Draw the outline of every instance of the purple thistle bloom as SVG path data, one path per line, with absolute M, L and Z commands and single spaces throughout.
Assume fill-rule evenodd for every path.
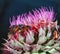
M 53 21 L 54 17 L 54 13 L 53 9 L 48 10 L 48 9 L 43 8 L 38 10 L 33 10 L 33 14 L 34 13 L 33 15 L 30 11 L 28 15 L 27 13 L 27 16 L 23 14 L 24 17 L 20 16 L 21 15 L 17 16 L 17 19 L 14 18 L 16 17 L 13 17 L 12 22 L 10 19 L 10 26 L 23 24 L 26 25 L 32 26 L 33 24 L 36 25 L 40 22 L 38 21 L 44 20 L 46 23 L 48 21 L 49 22 Z
M 45 53 L 47 51 L 51 53 L 56 53 L 54 52 L 56 51 L 57 52 L 55 49 L 56 49 L 60 50 L 60 46 L 59 48 L 60 42 L 58 40 L 59 35 L 58 30 L 57 20 L 56 22 L 53 22 L 54 18 L 55 20 L 54 13 L 53 9 L 49 9 L 49 10 L 46 8 L 42 8 L 38 10 L 36 9 L 31 11 L 33 11 L 33 15 L 30 11 L 29 14 L 22 14 L 22 16 L 18 15 L 20 16 L 17 16 L 17 19 L 13 16 L 12 20 L 10 17 L 10 25 L 9 29 L 10 27 L 10 32 L 8 34 L 8 40 L 3 39 L 7 42 L 6 43 L 2 45 L 6 46 L 4 48 L 5 53 L 3 54 L 12 54 L 10 53 L 15 54 L 28 54 L 26 53 L 30 54 L 30 52 L 34 53 L 38 53 L 40 51 L 38 50 L 43 50 L 42 54 L 44 52 Z M 52 52 L 52 49 L 54 49 L 54 51 Z

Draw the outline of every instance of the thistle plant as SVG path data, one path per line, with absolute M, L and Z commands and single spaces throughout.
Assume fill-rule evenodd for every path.
M 59 26 L 57 24 L 58 21 L 53 22 L 53 21 L 55 18 L 55 14 L 53 10 L 54 9 L 49 9 L 49 10 L 46 8 L 42 8 L 38 10 L 37 9 L 33 10 L 33 15 L 30 11 L 29 14 L 22 14 L 22 16 L 18 15 L 20 16 L 17 16 L 17 20 L 14 16 L 11 20 L 10 18 L 10 23 L 8 35 L 8 39 L 6 39 L 8 40 L 4 39 L 6 42 L 7 43 L 3 44 L 4 46 L 3 51 L 4 49 L 4 54 L 60 54 L 60 45 L 59 36 L 60 38 L 58 28 Z

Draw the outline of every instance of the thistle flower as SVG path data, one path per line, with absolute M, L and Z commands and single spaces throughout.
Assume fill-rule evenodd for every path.
M 33 10 L 34 15 L 32 15 L 32 13 L 29 12 L 29 14 L 26 16 L 25 14 L 23 18 L 20 15 L 19 16 L 18 15 L 16 20 L 14 16 L 12 21 L 10 20 L 10 24 L 12 27 L 13 25 L 20 25 L 20 24 L 29 25 L 29 26 L 36 26 L 37 25 L 40 24 L 40 22 L 41 20 L 44 20 L 43 24 L 45 22 L 46 23 L 47 21 L 50 22 L 53 21 L 54 18 L 54 13 L 53 10 L 50 9 L 50 10 L 47 9 L 47 10 L 43 8 L 42 9 L 36 10 L 35 11 Z M 41 23 L 42 23 L 42 22 Z
M 48 52 L 52 54 L 56 53 L 54 52 L 59 52 L 60 48 L 60 41 L 58 40 L 59 36 L 58 28 L 57 21 L 55 22 L 53 22 L 54 18 L 55 20 L 54 13 L 53 9 L 47 10 L 49 9 L 44 8 L 37 10 L 35 10 L 37 9 L 33 10 L 33 15 L 30 11 L 29 14 L 25 15 L 27 14 L 22 14 L 22 16 L 19 15 L 19 17 L 18 15 L 16 20 L 14 16 L 13 19 L 10 19 L 10 27 L 9 25 L 10 32 L 8 34 L 8 40 L 4 40 L 7 42 L 4 44 L 3 43 L 4 47 L 4 51 L 9 53 L 6 54 L 11 54 L 11 53 L 14 54 L 28 54 L 33 53 L 31 54 L 38 53 L 36 54 L 41 53 L 42 54 Z M 3 53 L 5 54 L 7 53 Z

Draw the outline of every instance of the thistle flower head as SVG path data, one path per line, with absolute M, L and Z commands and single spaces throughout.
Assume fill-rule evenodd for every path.
M 22 16 L 19 15 L 19 17 L 18 15 L 16 20 L 14 16 L 13 19 L 10 19 L 10 28 L 9 26 L 10 32 L 8 34 L 8 40 L 4 40 L 7 42 L 3 45 L 5 46 L 4 49 L 4 50 L 10 52 L 8 54 L 12 53 L 13 54 L 20 54 L 29 53 L 30 54 L 31 52 L 34 53 L 39 53 L 37 52 L 41 53 L 41 52 L 40 51 L 40 50 L 44 51 L 42 53 L 47 53 L 45 52 L 49 51 L 48 52 L 53 54 L 54 53 L 58 51 L 56 50 L 60 50 L 59 44 L 60 46 L 60 44 L 58 40 L 59 35 L 58 30 L 57 20 L 56 22 L 53 22 L 53 21 L 55 17 L 54 18 L 54 13 L 53 9 L 49 9 L 49 11 L 47 8 L 43 8 L 38 10 L 37 9 L 33 10 L 33 15 L 30 11 L 29 14 L 25 15 L 27 14 L 22 14 Z M 54 49 L 53 53 L 51 50 L 53 50 Z

